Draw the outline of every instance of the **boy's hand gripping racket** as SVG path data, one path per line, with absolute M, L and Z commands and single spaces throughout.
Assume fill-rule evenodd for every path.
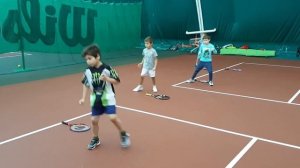
M 90 130 L 90 126 L 87 125 L 82 123 L 76 124 L 72 124 L 64 121 L 60 122 L 64 125 L 65 125 L 69 126 L 71 131 L 78 132 L 84 132 Z
M 165 100 L 169 100 L 170 98 L 171 97 L 166 95 L 160 94 L 156 94 L 146 93 L 146 96 L 150 96 L 156 98 L 154 99 Z

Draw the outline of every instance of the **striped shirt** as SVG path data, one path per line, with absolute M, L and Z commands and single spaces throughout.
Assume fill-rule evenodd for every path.
M 107 81 L 100 80 L 100 76 L 103 75 L 107 76 L 114 79 L 118 81 L 120 81 L 119 77 L 117 73 L 111 66 L 104 64 L 102 64 L 99 68 L 91 67 L 90 67 L 85 70 L 82 82 L 85 86 L 89 87 L 92 92 L 91 96 L 92 95 L 101 95 L 101 101 L 103 106 L 114 105 L 116 104 L 114 87 L 113 84 Z

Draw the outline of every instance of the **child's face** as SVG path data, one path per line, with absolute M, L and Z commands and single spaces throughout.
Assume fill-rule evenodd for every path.
M 149 49 L 152 48 L 152 43 L 145 41 L 145 47 Z
M 95 57 L 90 55 L 86 55 L 85 58 L 85 59 L 87 63 L 90 67 L 95 67 L 99 64 L 100 56 L 98 55 L 95 59 Z
M 203 43 L 206 44 L 208 44 L 210 41 L 210 39 L 203 39 Z

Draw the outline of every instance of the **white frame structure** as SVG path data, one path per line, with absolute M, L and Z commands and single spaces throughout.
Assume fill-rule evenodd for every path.
M 201 34 L 202 37 L 202 34 L 207 33 L 215 32 L 216 30 L 216 28 L 209 30 L 204 30 L 203 18 L 202 13 L 201 0 L 195 0 L 196 4 L 198 19 L 199 27 L 199 31 L 190 31 L 192 32 L 186 31 L 186 34 L 190 35 L 191 34 Z

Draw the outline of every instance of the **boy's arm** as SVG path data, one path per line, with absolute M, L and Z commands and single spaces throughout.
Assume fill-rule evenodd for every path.
M 197 66 L 199 59 L 197 55 L 195 66 L 196 65 Z
M 212 48 L 211 46 L 210 50 L 213 54 L 217 54 L 217 51 L 214 45 L 212 45 Z
M 88 89 L 86 85 L 83 84 L 83 88 L 82 97 L 79 101 L 79 104 L 83 104 L 85 101 L 85 99 L 87 92 Z
M 100 78 L 100 80 L 106 81 L 112 83 L 112 84 L 116 84 L 120 83 L 120 80 L 119 80 L 109 77 L 105 75 L 101 75 Z
M 217 51 L 215 47 L 213 47 L 213 51 L 212 49 L 213 54 L 217 54 Z
M 116 84 L 120 83 L 120 79 L 117 72 L 116 71 L 116 70 L 111 67 L 109 69 L 110 73 L 109 74 L 107 73 L 102 73 L 100 77 L 100 80 L 109 82 L 113 84 Z
M 197 54 L 195 66 L 196 64 L 196 67 L 200 59 L 202 51 L 203 46 L 201 45 L 198 50 L 198 54 Z
M 138 67 L 141 68 L 143 64 L 144 60 L 144 56 L 142 60 L 139 64 L 138 62 Z
M 155 70 L 157 66 L 158 62 L 158 61 L 157 57 L 155 57 L 153 70 Z

